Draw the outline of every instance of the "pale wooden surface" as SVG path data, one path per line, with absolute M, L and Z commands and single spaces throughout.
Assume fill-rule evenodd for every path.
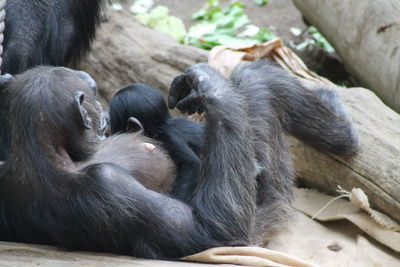
M 0 266 L 25 267 L 36 266 L 41 266 L 62 267 L 66 266 L 77 267 L 107 267 L 111 266 L 116 267 L 137 266 L 148 267 L 201 267 L 214 267 L 217 265 L 209 264 L 204 264 L 179 261 L 165 261 L 142 259 L 131 257 L 89 252 L 73 252 L 64 250 L 56 247 L 35 245 L 19 243 L 4 242 L 0 242 Z M 229 267 L 233 267 L 238 265 L 225 264 L 217 266 Z
M 360 1 L 352 0 L 292 0 L 304 16 L 311 24 L 315 25 L 334 47 L 349 69 L 365 86 L 373 90 L 389 105 L 400 113 L 400 1 L 396 0 L 364 0 Z
M 400 115 L 384 105 L 376 95 L 370 91 L 362 88 L 341 89 L 339 92 L 358 129 L 360 137 L 360 150 L 354 157 L 347 159 L 332 155 L 322 153 L 293 138 L 290 139 L 290 147 L 293 157 L 297 176 L 309 186 L 318 188 L 333 194 L 339 185 L 349 191 L 354 187 L 358 187 L 364 190 L 373 206 L 394 218 L 400 222 Z
M 339 184 L 349 191 L 353 187 L 361 187 L 369 197 L 373 208 L 380 210 L 394 218 L 400 222 L 400 115 L 383 104 L 371 91 L 361 88 L 344 89 L 337 87 L 360 133 L 360 152 L 350 160 L 322 153 L 315 150 L 295 139 L 291 138 L 291 147 L 297 174 L 307 185 L 333 193 Z M 138 81 L 150 84 L 165 91 L 175 75 L 184 70 L 188 65 L 207 60 L 207 52 L 194 48 L 180 45 L 170 38 L 162 34 L 136 24 L 130 14 L 111 12 L 109 22 L 103 24 L 88 60 L 83 66 L 98 82 L 100 90 L 100 94 L 104 96 L 105 101 L 109 100 L 116 89 L 128 83 Z

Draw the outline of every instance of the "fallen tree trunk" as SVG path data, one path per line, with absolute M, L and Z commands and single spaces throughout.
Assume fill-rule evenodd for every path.
M 307 185 L 333 193 L 339 185 L 349 190 L 353 187 L 361 187 L 369 197 L 372 206 L 400 221 L 400 116 L 381 102 L 371 91 L 361 88 L 346 89 L 335 87 L 341 95 L 360 133 L 360 151 L 354 158 L 346 159 L 319 152 L 291 137 L 291 147 L 297 174 Z M 98 81 L 99 91 L 107 102 L 118 87 L 133 82 L 144 82 L 165 91 L 168 87 L 173 77 L 189 65 L 199 62 L 207 62 L 207 52 L 194 48 L 180 45 L 165 35 L 146 28 L 135 22 L 130 14 L 112 12 L 110 21 L 103 24 L 94 45 L 93 50 L 83 68 Z M 295 60 L 281 60 L 290 71 L 292 65 L 299 64 Z M 304 78 L 302 73 L 296 73 Z
M 128 84 L 136 82 L 145 83 L 166 92 L 170 83 L 174 77 L 188 66 L 201 62 L 206 62 L 208 53 L 203 50 L 187 46 L 182 46 L 169 36 L 148 28 L 135 21 L 133 15 L 125 11 L 114 11 L 110 10 L 108 22 L 104 22 L 98 32 L 96 40 L 93 44 L 92 50 L 87 59 L 80 67 L 93 76 L 98 83 L 99 92 L 107 103 L 118 89 Z
M 333 194 L 339 185 L 349 191 L 353 188 L 361 188 L 367 195 L 373 207 L 377 208 L 398 221 L 400 221 L 400 115 L 383 104 L 375 94 L 368 90 L 360 88 L 338 90 L 358 129 L 360 137 L 360 149 L 356 156 L 347 159 L 317 151 L 294 138 L 290 138 L 291 150 L 297 176 L 303 181 L 306 186 L 317 188 Z
M 334 47 L 352 73 L 369 88 L 375 92 L 390 106 L 395 110 L 400 112 L 400 22 L 399 18 L 400 6 L 400 2 L 396 0 L 377 1 L 373 0 L 354 1 L 348 0 L 294 0 L 295 5 L 299 8 L 303 15 L 311 24 L 315 25 Z

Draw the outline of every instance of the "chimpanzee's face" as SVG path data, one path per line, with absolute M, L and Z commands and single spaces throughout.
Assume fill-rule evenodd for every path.
M 65 68 L 69 71 L 71 71 L 82 79 L 86 82 L 87 87 L 85 91 L 87 101 L 85 101 L 85 105 L 91 105 L 92 108 L 88 107 L 88 112 L 93 114 L 89 114 L 92 118 L 94 129 L 98 135 L 99 139 L 104 139 L 109 128 L 109 121 L 107 115 L 107 113 L 103 112 L 103 109 L 99 101 L 96 100 L 97 92 L 97 85 L 93 78 L 90 75 L 83 71 L 77 71 Z

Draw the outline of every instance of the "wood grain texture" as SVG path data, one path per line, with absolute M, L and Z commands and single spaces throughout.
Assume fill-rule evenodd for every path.
M 337 88 L 359 132 L 360 138 L 360 148 L 358 153 L 350 158 L 344 158 L 320 152 L 294 138 L 290 138 L 290 148 L 296 170 L 296 174 L 307 186 L 334 194 L 338 185 L 349 191 L 354 187 L 362 189 L 367 195 L 373 207 L 391 216 L 396 220 L 400 222 L 400 115 L 384 105 L 380 99 L 371 91 L 361 88 L 353 88 L 349 89 Z
M 396 0 L 384 0 L 380 1 L 372 0 L 354 1 L 356 0 L 292 0 L 304 16 L 311 24 L 316 26 L 334 47 L 349 69 L 365 86 L 371 89 L 375 92 L 390 106 L 395 110 L 400 112 L 400 1 Z

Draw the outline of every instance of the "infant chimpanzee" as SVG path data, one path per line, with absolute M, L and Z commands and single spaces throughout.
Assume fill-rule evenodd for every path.
M 162 145 L 170 155 L 176 166 L 177 172 L 175 184 L 180 186 L 175 186 L 171 193 L 174 196 L 182 200 L 187 196 L 187 192 L 193 190 L 199 173 L 200 165 L 200 154 L 202 149 L 203 139 L 203 123 L 193 121 L 185 117 L 181 117 L 171 116 L 161 92 L 146 84 L 135 83 L 127 86 L 119 90 L 112 99 L 110 105 L 110 125 L 112 134 L 130 131 L 136 131 L 142 129 L 145 136 L 160 141 Z

